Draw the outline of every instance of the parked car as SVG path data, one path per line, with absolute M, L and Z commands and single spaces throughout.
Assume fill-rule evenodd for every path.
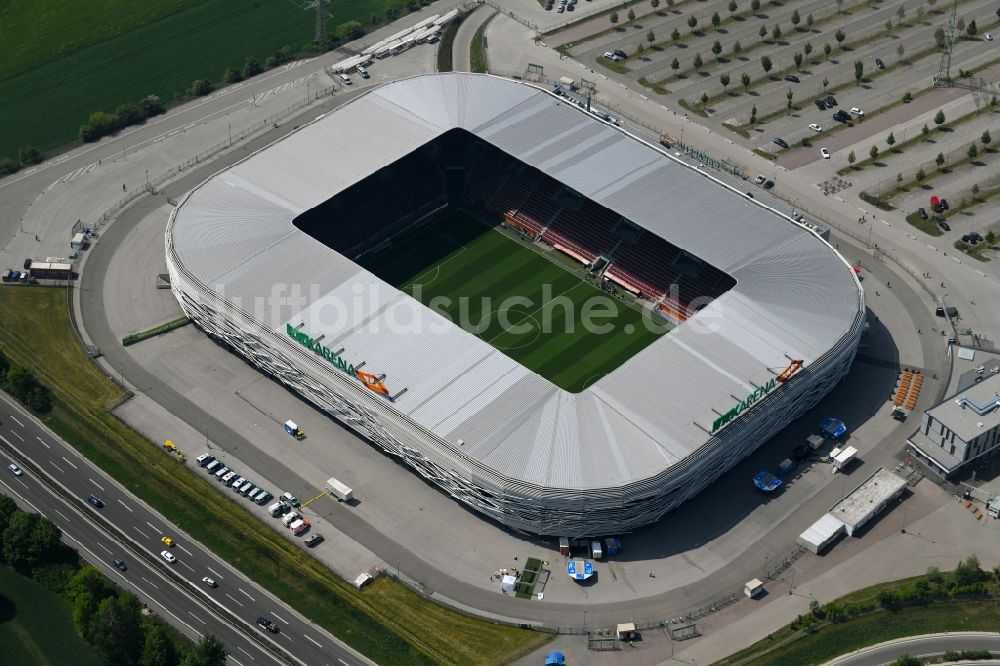
M 826 110 L 827 106 L 825 100 L 823 99 L 816 99 L 818 100 L 814 100 L 814 104 L 816 105 L 819 110 Z
M 115 567 L 124 572 L 125 571 L 127 570 L 127 566 L 125 562 L 123 560 L 119 559 L 115 559 L 114 562 Z
M 616 55 L 614 52 L 608 51 L 603 54 L 603 57 L 608 60 L 617 61 L 621 59 L 620 56 Z
M 801 81 L 800 80 L 797 76 L 793 75 L 789 75 L 784 77 L 785 80 L 791 82 L 795 83 L 799 83 Z
M 987 32 L 983 34 L 986 41 L 993 41 L 993 37 L 991 33 Z
M 810 123 L 808 127 L 812 130 L 817 132 L 821 132 L 822 131 L 822 127 L 818 124 L 814 123 Z
M 946 199 L 941 197 L 940 201 L 940 205 L 943 211 L 947 211 L 950 207 Z
M 761 175 L 758 175 L 755 179 L 755 183 L 759 185 L 763 185 L 763 184 L 766 180 L 765 176 Z
M 977 232 L 971 232 L 969 235 L 970 238 L 978 242 L 981 242 L 985 240 L 984 237 Z
M 885 65 L 883 61 L 879 58 L 876 57 L 875 60 L 876 65 L 878 69 L 883 70 L 885 69 Z
M 364 67 L 359 65 L 356 69 L 360 75 L 363 79 L 367 79 L 371 78 L 369 73 Z
M 169 563 L 173 563 L 176 562 L 176 557 L 168 551 L 165 550 L 160 553 L 162 558 Z
M 824 159 L 830 159 L 831 155 L 828 149 L 824 148 L 821 148 L 820 153 L 821 151 L 821 157 Z
M 215 457 L 210 454 L 206 452 L 207 453 L 200 454 L 196 459 L 197 464 L 201 467 L 205 467 L 215 460 Z
M 772 189 L 774 187 L 774 183 L 773 181 L 768 179 L 764 182 L 763 187 L 768 190 Z
M 940 227 L 946 232 L 951 230 L 950 226 L 946 221 L 942 219 L 938 219 L 937 222 Z
M 628 58 L 628 54 L 624 51 L 619 49 L 617 49 L 611 52 L 617 56 L 621 59 L 626 59 Z M 573 4 L 575 3 L 570 3 Z
M 323 536 L 319 534 L 311 534 L 305 541 L 305 545 L 311 548 L 320 543 L 324 540 Z
M 212 578 L 208 577 L 204 577 L 203 576 L 202 581 L 207 586 L 211 588 L 215 588 L 217 587 L 217 583 Z
M 87 500 L 91 504 L 97 508 L 102 508 L 106 505 L 101 499 L 93 495 L 90 495 Z
M 747 191 L 745 194 L 748 198 L 754 199 L 754 196 L 752 192 Z
M 17 465 L 12 463 L 7 468 L 17 476 L 22 476 L 23 472 Z
M 919 207 L 921 208 L 918 208 L 918 213 L 919 217 L 923 220 L 927 220 L 929 216 L 928 215 L 926 211 L 923 207 Z
M 861 108 L 857 107 L 852 107 L 850 111 L 853 114 L 860 116 L 865 116 L 864 112 Z
M 828 108 L 832 108 L 838 105 L 837 101 L 834 96 L 828 95 L 825 99 L 826 105 L 827 103 Z
M 774 143 L 779 146 L 783 148 L 789 148 L 789 144 L 779 137 L 773 140 Z

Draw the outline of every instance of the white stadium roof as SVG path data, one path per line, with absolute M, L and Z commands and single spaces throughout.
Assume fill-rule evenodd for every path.
M 707 442 L 715 420 L 797 358 L 807 367 L 848 335 L 864 301 L 851 267 L 825 241 L 786 218 L 618 128 L 610 126 L 542 89 L 487 75 L 453 73 L 420 76 L 380 86 L 210 178 L 188 196 L 175 213 L 173 240 L 175 254 L 189 274 L 283 336 L 288 322 L 340 349 L 349 363 L 366 362 L 365 371 L 384 373 L 391 393 L 407 388 L 392 407 L 448 442 L 464 441 L 462 453 L 513 479 L 549 487 L 580 489 L 615 487 L 649 477 L 680 462 Z M 737 284 L 689 321 L 653 343 L 579 394 L 565 392 L 293 226 L 292 219 L 453 128 L 462 128 L 731 275 Z M 276 299 L 275 284 L 302 285 L 303 300 Z M 406 312 L 423 333 L 395 324 Z M 338 301 L 349 304 L 350 316 L 333 318 Z

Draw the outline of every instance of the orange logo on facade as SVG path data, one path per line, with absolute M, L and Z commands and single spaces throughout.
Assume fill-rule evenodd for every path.
M 360 370 L 356 370 L 355 375 L 368 389 L 380 394 L 388 396 L 389 394 L 388 390 L 377 376 L 371 373 L 364 372 Z
M 790 363 L 776 378 L 779 383 L 787 382 L 803 364 L 804 360 L 792 360 Z

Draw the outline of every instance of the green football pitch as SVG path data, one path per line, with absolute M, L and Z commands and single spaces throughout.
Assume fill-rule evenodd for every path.
M 359 263 L 380 278 L 393 285 L 563 389 L 577 393 L 610 372 L 669 330 L 663 320 L 600 290 L 586 280 L 583 272 L 558 256 L 524 244 L 467 213 L 455 212 L 407 237 L 397 239 L 390 248 L 362 258 Z

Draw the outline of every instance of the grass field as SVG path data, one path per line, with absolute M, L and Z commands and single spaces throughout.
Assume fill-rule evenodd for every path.
M 0 157 L 16 158 L 18 149 L 29 143 L 47 151 L 77 139 L 79 128 L 94 110 L 112 111 L 120 103 L 133 102 L 152 93 L 169 102 L 185 92 L 195 79 L 220 80 L 227 66 L 241 68 L 247 56 L 254 55 L 261 59 L 286 45 L 297 51 L 314 36 L 315 12 L 304 9 L 306 0 L 279 0 L 236 2 L 229 0 L 95 0 L 88 2 L 67 2 L 63 0 L 35 0 L 31 2 L 0 2 L 0 25 L 3 35 L 4 57 L 0 67 L 0 127 Z M 404 7 L 404 0 L 355 0 L 351 3 L 329 2 L 332 14 L 327 24 L 332 28 L 351 19 L 367 24 L 373 16 L 383 16 L 386 9 Z
M 0 664 L 48 666 L 58 666 L 62 664 L 73 664 L 77 666 L 100 666 L 102 661 L 95 651 L 77 635 L 72 623 L 71 606 L 66 599 L 45 589 L 30 579 L 5 566 L 0 566 Z
M 545 635 L 481 621 L 434 604 L 389 579 L 381 578 L 360 593 L 240 506 L 228 494 L 222 495 L 201 475 L 167 455 L 105 410 L 107 406 L 120 398 L 120 390 L 87 357 L 71 331 L 66 289 L 39 287 L 0 287 L 0 346 L 11 359 L 32 366 L 41 381 L 53 389 L 53 411 L 42 420 L 69 443 L 206 546 L 316 622 L 380 664 L 499 664 L 548 640 Z
M 362 264 L 379 277 L 419 300 L 528 368 L 568 391 L 579 392 L 611 371 L 666 332 L 666 326 L 585 281 L 583 272 L 559 264 L 534 248 L 526 246 L 496 228 L 489 227 L 468 213 L 456 212 L 383 252 L 362 259 Z M 608 316 L 592 318 L 594 326 L 584 325 L 589 313 L 606 312 Z

